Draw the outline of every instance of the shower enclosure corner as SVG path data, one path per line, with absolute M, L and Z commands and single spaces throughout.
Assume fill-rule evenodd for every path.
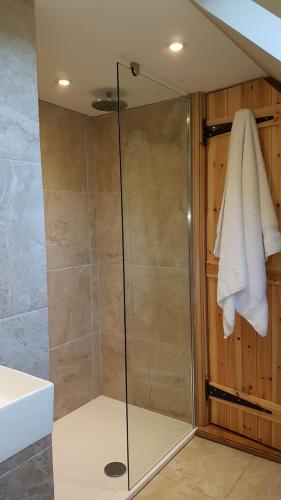
M 191 132 L 190 127 L 191 99 L 119 62 L 117 68 L 118 102 L 126 100 L 129 107 L 118 106 L 118 121 L 122 223 L 124 300 L 127 441 L 128 463 L 128 485 L 130 490 L 151 471 L 167 461 L 172 454 L 190 438 L 194 428 L 194 418 L 191 287 L 191 219 Z

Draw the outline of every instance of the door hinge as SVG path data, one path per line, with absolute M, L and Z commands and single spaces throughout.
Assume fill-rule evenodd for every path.
M 219 124 L 211 125 L 207 126 L 207 122 L 206 119 L 203 119 L 202 128 L 202 141 L 203 145 L 206 145 L 207 139 L 213 137 L 230 132 L 232 128 L 232 122 L 223 123 Z M 270 115 L 266 116 L 256 118 L 256 123 L 258 124 L 264 122 L 269 121 L 274 119 L 274 116 Z
M 245 399 L 241 398 L 226 391 L 216 387 L 210 384 L 208 379 L 206 379 L 205 386 L 206 402 L 211 397 L 218 399 L 223 400 L 258 411 L 269 414 L 273 414 L 271 411 L 259 405 Z

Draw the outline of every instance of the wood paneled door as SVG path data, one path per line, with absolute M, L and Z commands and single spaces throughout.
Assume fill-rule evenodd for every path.
M 208 321 L 208 355 L 210 383 L 248 400 L 267 409 L 267 413 L 233 404 L 214 398 L 210 399 L 209 423 L 213 424 L 274 448 L 281 450 L 281 253 L 270 258 L 267 263 L 267 289 L 270 319 L 268 334 L 266 338 L 260 337 L 246 321 L 237 315 L 235 331 L 226 341 L 223 337 L 222 320 L 222 310 L 217 306 L 216 297 L 218 261 L 213 255 L 217 222 L 224 188 L 230 133 L 208 139 L 207 150 L 207 245 Z M 276 211 L 281 229 L 281 96 L 266 80 L 256 80 L 208 94 L 207 99 L 207 124 L 210 125 L 232 121 L 235 112 L 241 108 L 250 108 L 256 117 L 273 115 L 273 120 L 259 124 L 259 133 L 263 154 Z

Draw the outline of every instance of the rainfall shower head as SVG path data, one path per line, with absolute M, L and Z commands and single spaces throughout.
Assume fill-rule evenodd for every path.
M 126 101 L 121 99 L 118 100 L 113 98 L 113 92 L 108 91 L 105 98 L 99 98 L 93 102 L 91 106 L 95 109 L 100 111 L 109 112 L 118 111 L 118 106 L 119 104 L 119 109 L 120 111 L 126 109 L 128 105 Z

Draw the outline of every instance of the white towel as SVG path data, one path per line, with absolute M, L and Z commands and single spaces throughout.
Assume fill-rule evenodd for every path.
M 219 265 L 217 295 L 217 301 L 223 312 L 224 337 L 226 338 L 233 332 L 235 324 L 235 312 L 238 311 L 253 327 L 262 336 L 266 336 L 268 325 L 268 307 L 266 295 L 266 278 L 265 261 L 267 257 L 281 250 L 281 237 L 268 183 L 261 151 L 255 118 L 249 109 L 241 109 L 235 115 L 231 132 L 228 164 L 223 199 L 219 216 L 215 249 L 215 255 L 220 258 Z

